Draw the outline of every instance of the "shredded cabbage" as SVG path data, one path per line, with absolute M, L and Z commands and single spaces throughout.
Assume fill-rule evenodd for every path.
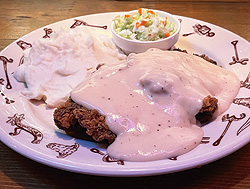
M 119 15 L 118 16 L 114 18 L 114 29 L 116 33 L 123 37 L 127 39 L 145 41 L 153 41 L 166 38 L 174 34 L 177 30 L 175 24 L 168 19 L 169 18 L 164 18 L 158 15 L 158 14 L 151 10 L 143 8 L 139 8 L 137 12 L 131 14 Z

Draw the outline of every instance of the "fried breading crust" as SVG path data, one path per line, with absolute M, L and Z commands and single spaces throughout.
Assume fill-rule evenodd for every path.
M 76 103 L 70 98 L 69 98 L 66 103 L 58 108 L 54 111 L 54 121 L 57 127 L 65 131 L 67 135 L 77 138 L 88 140 L 100 142 L 106 142 L 111 143 L 115 140 L 116 136 L 112 131 L 110 131 L 108 126 L 106 125 L 105 120 L 105 116 L 100 114 L 97 110 L 89 110 L 82 106 Z
M 213 115 L 218 108 L 218 100 L 216 98 L 209 96 L 208 96 L 203 99 L 203 103 L 202 107 L 197 115 L 195 116 L 198 121 L 203 124 L 208 122 L 212 120 Z

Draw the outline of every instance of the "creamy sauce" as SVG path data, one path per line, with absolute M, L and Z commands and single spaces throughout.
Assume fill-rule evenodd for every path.
M 102 114 L 106 115 L 106 122 L 110 129 L 117 134 L 116 140 L 108 147 L 107 152 L 111 157 L 129 161 L 146 161 L 171 158 L 181 155 L 195 148 L 201 142 L 203 135 L 203 131 L 200 126 L 196 121 L 195 116 L 201 108 L 203 98 L 209 95 L 216 97 L 219 101 L 219 114 L 227 109 L 238 92 L 240 85 L 239 79 L 232 73 L 217 66 L 213 65 L 198 57 L 184 53 L 177 52 L 163 51 L 156 49 L 151 49 L 146 52 L 139 54 L 130 54 L 127 60 L 122 64 L 117 65 L 100 69 L 95 75 L 88 80 L 84 82 L 71 92 L 72 99 L 77 103 L 91 109 L 97 109 Z

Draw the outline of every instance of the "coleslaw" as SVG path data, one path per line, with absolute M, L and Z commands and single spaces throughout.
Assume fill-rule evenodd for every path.
M 166 38 L 174 34 L 177 30 L 177 29 L 174 23 L 170 21 L 167 17 L 164 18 L 159 15 L 152 10 L 151 10 L 144 8 L 139 8 L 137 12 L 129 13 L 131 14 L 119 15 L 114 18 L 114 29 L 117 34 L 127 39 L 133 40 L 148 41 L 155 41 L 157 40 Z

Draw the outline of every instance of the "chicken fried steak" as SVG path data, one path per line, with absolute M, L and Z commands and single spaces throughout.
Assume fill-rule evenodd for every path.
M 89 110 L 82 106 L 76 103 L 70 98 L 69 98 L 65 104 L 57 108 L 54 112 L 54 121 L 57 127 L 65 131 L 67 135 L 77 138 L 93 141 L 102 142 L 106 142 L 110 144 L 115 140 L 116 136 L 112 131 L 110 131 L 108 126 L 105 122 L 105 116 L 100 114 L 97 110 Z M 214 113 L 218 107 L 218 101 L 215 97 L 208 96 L 203 99 L 203 105 L 201 109 L 197 115 L 196 114 L 196 119 L 203 124 L 211 120 Z

